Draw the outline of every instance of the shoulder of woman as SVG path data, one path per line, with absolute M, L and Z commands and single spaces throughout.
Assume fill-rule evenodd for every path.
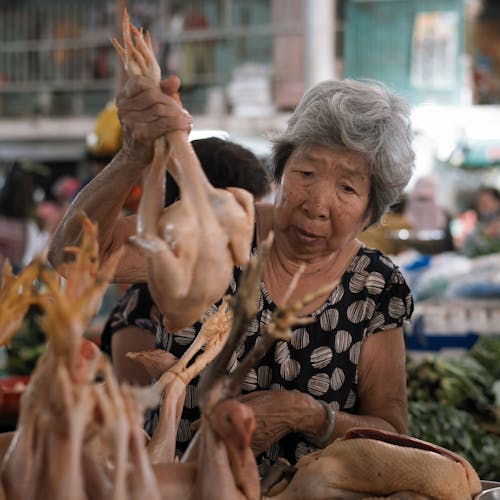
M 371 273 L 375 272 L 384 276 L 387 280 L 399 282 L 405 281 L 403 274 L 397 264 L 388 256 L 381 251 L 363 246 L 358 254 L 358 259 L 355 263 L 355 268 L 361 267 L 361 269 L 367 273 Z

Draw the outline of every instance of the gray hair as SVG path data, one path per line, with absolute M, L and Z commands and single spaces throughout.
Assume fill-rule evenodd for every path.
M 370 215 L 370 224 L 377 223 L 389 206 L 398 201 L 413 172 L 415 155 L 412 146 L 413 134 L 410 119 L 410 109 L 405 100 L 391 92 L 381 82 L 347 80 L 330 80 L 319 83 L 304 95 L 291 117 L 284 132 L 273 140 L 273 152 L 271 158 L 274 181 L 280 182 L 286 162 L 294 150 L 319 145 L 337 149 L 342 148 L 361 153 L 367 161 L 372 179 L 372 188 L 368 210 Z

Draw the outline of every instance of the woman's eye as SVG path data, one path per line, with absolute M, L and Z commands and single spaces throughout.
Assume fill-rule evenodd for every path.
M 313 172 L 311 171 L 300 171 L 300 174 L 305 177 L 309 177 L 312 176 Z
M 354 193 L 355 191 L 353 187 L 349 185 L 343 185 L 342 187 L 343 191 L 347 192 L 348 193 Z

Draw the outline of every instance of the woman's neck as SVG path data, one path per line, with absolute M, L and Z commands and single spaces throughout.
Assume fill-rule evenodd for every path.
M 311 261 L 304 261 L 291 258 L 286 253 L 281 251 L 279 243 L 276 239 L 265 263 L 263 279 L 265 286 L 273 302 L 280 307 L 286 306 L 302 300 L 305 296 L 316 292 L 322 287 L 340 281 L 344 273 L 359 249 L 360 243 L 356 240 L 334 253 L 319 257 Z M 301 314 L 309 314 L 318 309 L 330 295 L 335 286 L 332 286 L 303 309 Z M 294 277 L 298 272 L 301 272 L 296 288 L 289 295 L 289 289 Z M 282 302 L 288 297 L 286 304 Z
M 312 278 L 318 274 L 328 274 L 328 270 L 334 270 L 338 260 L 343 252 L 343 248 L 331 253 L 303 258 L 297 256 L 293 253 L 288 245 L 285 237 L 279 234 L 275 234 L 272 248 L 269 259 L 279 272 L 285 276 L 293 276 L 301 269 L 303 278 L 309 277 Z
M 287 302 L 290 304 L 302 299 L 308 293 L 315 292 L 322 286 L 335 281 L 341 279 L 346 269 L 358 251 L 361 244 L 358 240 L 354 240 L 342 248 L 334 252 L 307 259 L 297 258 L 288 246 L 285 235 L 279 233 L 275 233 L 273 244 L 265 263 L 263 280 L 273 302 L 279 306 L 283 306 L 282 299 L 286 294 L 294 276 L 300 269 L 302 273 L 295 290 L 290 296 Z M 256 207 L 257 235 L 258 244 L 264 240 L 273 228 L 272 212 L 273 206 L 260 204 Z M 322 305 L 326 299 L 327 295 L 317 298 L 309 307 L 304 309 L 303 314 L 309 314 Z

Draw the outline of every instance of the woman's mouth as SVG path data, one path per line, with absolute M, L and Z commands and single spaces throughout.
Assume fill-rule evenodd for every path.
M 323 237 L 314 233 L 295 227 L 295 232 L 299 240 L 305 243 L 312 243 L 316 242 L 321 239 L 323 239 Z

